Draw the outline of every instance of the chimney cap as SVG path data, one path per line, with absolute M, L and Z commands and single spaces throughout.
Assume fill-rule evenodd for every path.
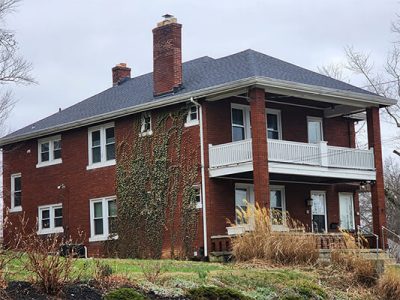
M 172 15 L 167 13 L 168 14 L 163 15 L 164 20 L 161 21 L 157 23 L 157 27 L 159 27 L 167 25 L 173 23 L 177 23 L 177 18 Z
M 126 68 L 127 66 L 127 64 L 125 63 L 118 63 L 118 65 L 117 63 L 115 67 L 119 67 Z

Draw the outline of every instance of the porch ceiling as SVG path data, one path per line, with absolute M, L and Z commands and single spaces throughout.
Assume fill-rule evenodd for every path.
M 270 181 L 274 182 L 285 182 L 317 184 L 325 184 L 327 185 L 345 183 L 350 183 L 359 184 L 360 180 L 349 179 L 339 178 L 328 178 L 313 176 L 292 175 L 282 174 L 270 173 Z M 253 172 L 245 172 L 241 173 L 227 175 L 219 178 L 235 180 L 252 181 L 253 179 Z

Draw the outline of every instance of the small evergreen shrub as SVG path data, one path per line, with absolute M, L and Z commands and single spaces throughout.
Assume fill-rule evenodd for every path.
M 212 287 L 207 287 L 203 286 L 201 287 L 189 290 L 188 295 L 187 295 L 189 299 L 194 300 L 250 300 L 250 298 L 237 291 L 228 288 Z
M 149 299 L 132 289 L 128 288 L 119 288 L 106 294 L 104 297 L 105 300 L 144 300 Z

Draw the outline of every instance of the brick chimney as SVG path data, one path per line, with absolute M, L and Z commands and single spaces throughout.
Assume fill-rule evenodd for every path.
M 126 63 L 121 63 L 112 68 L 112 74 L 113 86 L 114 86 L 118 85 L 121 81 L 122 80 L 126 78 L 131 78 L 131 68 L 127 67 Z
M 153 29 L 153 69 L 154 95 L 156 96 L 173 92 L 182 87 L 182 65 L 181 42 L 181 33 L 182 25 L 178 23 L 176 18 L 170 15 L 164 15 L 164 20 L 158 23 L 156 28 Z

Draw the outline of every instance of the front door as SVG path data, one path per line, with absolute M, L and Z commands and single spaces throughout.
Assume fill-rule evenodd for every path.
M 352 193 L 339 193 L 339 199 L 340 221 L 340 227 L 341 229 L 350 230 L 354 230 L 355 228 L 354 214 L 353 195 Z
M 327 225 L 326 204 L 326 195 L 325 191 L 311 191 L 311 198 L 313 199 L 312 210 L 312 228 L 313 232 L 322 233 L 327 231 Z

